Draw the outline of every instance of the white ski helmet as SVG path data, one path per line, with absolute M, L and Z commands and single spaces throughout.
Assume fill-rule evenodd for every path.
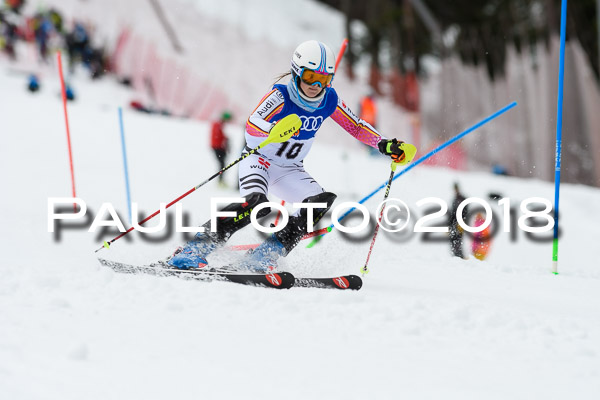
M 315 40 L 311 40 L 302 43 L 296 48 L 293 54 L 291 62 L 291 70 L 295 84 L 299 90 L 298 92 L 303 99 L 312 102 L 319 100 L 326 94 L 324 89 L 317 97 L 311 98 L 305 95 L 299 87 L 298 79 L 302 79 L 309 84 L 316 84 L 324 88 L 331 85 L 335 71 L 335 56 L 332 50 L 326 45 Z

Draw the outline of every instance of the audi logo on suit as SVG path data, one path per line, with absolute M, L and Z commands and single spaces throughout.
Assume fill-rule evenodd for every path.
M 300 120 L 302 121 L 302 127 L 301 129 L 305 131 L 317 131 L 320 127 L 323 122 L 323 117 L 321 116 L 300 116 Z

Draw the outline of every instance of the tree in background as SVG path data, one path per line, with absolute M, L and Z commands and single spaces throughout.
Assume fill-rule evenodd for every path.
M 369 56 L 371 60 L 370 84 L 380 93 L 379 83 L 381 74 L 381 53 L 384 48 L 389 50 L 392 68 L 403 74 L 411 72 L 423 74 L 421 59 L 427 53 L 443 58 L 446 51 L 458 53 L 463 63 L 476 65 L 485 64 L 491 80 L 503 75 L 507 44 L 512 43 L 519 53 L 526 48 L 535 53 L 547 45 L 551 34 L 558 34 L 560 18 L 560 0 L 484 0 L 480 1 L 464 0 L 439 1 L 429 0 L 372 0 L 367 2 L 355 0 L 319 0 L 345 13 L 347 20 L 346 26 L 349 45 L 347 57 L 350 67 L 347 73 L 353 78 L 352 67 L 361 56 Z M 597 0 L 578 0 L 568 2 L 568 28 L 567 37 L 577 37 L 586 53 L 594 72 L 599 76 Z M 427 28 L 415 6 L 418 2 L 427 8 L 442 30 L 446 48 L 437 45 L 435 36 Z M 364 22 L 368 33 L 365 38 L 355 38 L 350 27 L 353 20 Z

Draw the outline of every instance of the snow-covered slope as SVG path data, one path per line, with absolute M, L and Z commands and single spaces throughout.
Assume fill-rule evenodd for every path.
M 382 232 L 377 241 L 363 290 L 353 293 L 298 289 L 281 292 L 223 283 L 208 284 L 143 276 L 119 275 L 100 267 L 93 252 L 102 240 L 84 229 L 62 231 L 60 242 L 47 229 L 47 197 L 70 197 L 68 160 L 58 84 L 49 70 L 42 92 L 34 97 L 25 92 L 23 77 L 11 75 L 4 66 L 0 84 L 11 100 L 2 104 L 1 216 L 0 343 L 0 391 L 9 399 L 316 398 L 354 398 L 567 399 L 595 399 L 600 392 L 599 271 L 592 254 L 598 234 L 599 190 L 564 184 L 561 203 L 563 236 L 560 245 L 560 276 L 549 274 L 551 246 L 526 240 L 521 231 L 514 243 L 507 234 L 498 234 L 487 261 L 451 259 L 447 243 L 423 243 L 419 234 L 401 242 Z M 215 172 L 216 165 L 207 145 L 207 126 L 199 123 L 124 112 L 133 200 L 147 213 L 184 192 Z M 69 105 L 77 194 L 96 212 L 104 201 L 113 203 L 123 217 L 127 212 L 116 105 L 128 95 L 113 82 L 91 83 L 82 78 L 75 81 L 81 100 Z M 390 196 L 403 199 L 420 215 L 416 200 L 432 196 L 450 200 L 452 181 L 459 181 L 466 194 L 483 197 L 493 190 L 517 201 L 532 196 L 552 197 L 553 188 L 546 183 L 420 166 L 394 182 Z M 353 139 L 338 129 L 339 145 L 316 144 L 305 166 L 324 187 L 341 195 L 339 201 L 358 200 L 387 179 L 389 168 L 387 161 L 369 157 L 365 151 L 340 151 Z M 311 250 L 300 246 L 282 262 L 282 267 L 300 276 L 358 272 L 367 255 L 368 241 L 351 244 L 334 231 Z M 121 240 L 102 256 L 140 263 L 167 255 L 182 239 L 178 236 L 151 245 L 132 233 L 132 241 Z M 235 190 L 221 190 L 212 182 L 182 202 L 195 223 L 207 219 L 210 196 L 236 196 Z M 258 241 L 258 234 L 248 229 L 233 237 L 232 244 Z M 237 148 L 241 145 L 238 126 L 229 130 Z M 366 203 L 372 213 L 382 195 Z M 235 181 L 234 170 L 226 176 L 231 187 Z

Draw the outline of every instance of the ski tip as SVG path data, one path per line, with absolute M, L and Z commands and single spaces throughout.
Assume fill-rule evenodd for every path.
M 343 290 L 359 290 L 362 286 L 362 280 L 359 276 L 355 275 L 346 275 L 344 276 L 339 276 L 334 278 L 330 278 L 335 286 L 330 286 L 330 287 Z
M 349 284 L 349 285 L 348 289 L 353 290 L 359 290 L 361 289 L 363 284 L 362 280 L 359 276 L 355 275 L 347 275 L 349 276 L 345 276 Z
M 278 275 L 281 279 L 281 283 L 277 286 L 272 286 L 278 289 L 290 289 L 295 283 L 295 278 L 292 273 L 284 272 L 280 272 L 282 273 L 277 273 L 267 275 L 268 280 L 271 280 L 270 279 L 269 275 Z

